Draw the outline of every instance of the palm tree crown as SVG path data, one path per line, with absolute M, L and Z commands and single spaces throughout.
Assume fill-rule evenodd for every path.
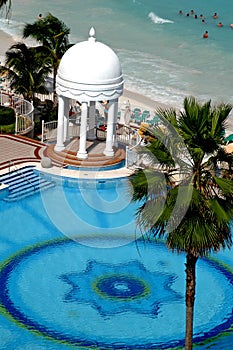
M 50 60 L 53 68 L 54 91 L 55 93 L 55 79 L 60 60 L 66 51 L 70 46 L 68 37 L 70 30 L 63 22 L 49 13 L 47 16 L 41 19 L 37 20 L 32 24 L 26 24 L 23 31 L 23 37 L 27 38 L 30 36 L 35 39 L 41 44 L 44 51 L 47 56 Z
M 14 90 L 16 93 L 23 94 L 24 98 L 29 100 L 33 99 L 35 93 L 48 93 L 45 87 L 45 79 L 51 71 L 51 68 L 49 64 L 48 60 L 41 51 L 34 47 L 28 48 L 26 44 L 18 42 L 20 43 L 13 44 L 6 53 L 5 67 L 1 67 L 1 71 L 7 73 L 10 84 L 10 88 Z

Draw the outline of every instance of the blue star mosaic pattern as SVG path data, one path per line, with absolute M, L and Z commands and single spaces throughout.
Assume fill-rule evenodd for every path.
M 132 261 L 126 264 L 119 264 L 117 265 L 100 263 L 96 261 L 89 261 L 86 270 L 80 273 L 73 273 L 61 275 L 60 278 L 72 287 L 64 297 L 64 302 L 87 303 L 97 310 L 101 315 L 105 316 L 128 311 L 139 313 L 150 314 L 152 318 L 158 315 L 160 303 L 173 302 L 180 301 L 183 296 L 171 289 L 176 277 L 171 274 L 163 274 L 153 273 L 145 269 L 142 263 L 138 261 Z
M 0 302 L 1 310 L 13 320 L 16 324 L 56 342 L 56 346 L 67 344 L 82 348 L 127 350 L 158 349 L 176 348 L 184 346 L 183 326 L 184 322 L 181 318 L 184 313 L 184 299 L 180 273 L 181 264 L 183 272 L 183 257 L 169 256 L 163 244 L 157 245 L 156 248 L 150 246 L 140 254 L 135 250 L 135 245 L 131 245 L 112 250 L 100 249 L 95 249 L 78 244 L 68 239 L 61 239 L 41 243 L 23 250 L 13 255 L 2 264 L 0 271 Z M 206 296 L 206 288 L 205 284 L 199 286 L 203 301 L 197 308 L 201 317 L 196 319 L 196 331 L 194 337 L 194 342 L 207 342 L 216 335 L 223 336 L 232 329 L 232 302 L 233 298 L 232 285 L 232 272 L 216 262 L 204 258 L 200 263 L 200 268 L 204 270 L 212 285 L 213 295 Z M 209 313 L 203 313 L 203 305 L 210 296 L 212 302 L 209 308 Z M 219 307 L 224 295 L 224 308 Z M 169 322 L 171 315 L 173 322 Z M 141 248 L 143 243 L 138 242 Z

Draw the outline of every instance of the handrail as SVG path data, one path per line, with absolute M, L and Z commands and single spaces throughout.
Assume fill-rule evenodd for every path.
M 16 135 L 17 133 L 24 134 L 32 129 L 34 125 L 33 115 L 34 107 L 32 103 L 26 100 L 22 97 L 18 95 L 9 93 L 1 89 L 0 92 L 0 104 L 7 107 L 11 107 L 15 110 L 16 116 L 16 124 L 15 131 Z M 20 116 L 22 120 L 17 120 Z
M 14 166 L 17 173 L 19 173 L 20 177 L 21 175 L 33 188 L 35 192 L 36 190 L 36 186 L 34 186 L 32 182 L 27 178 L 28 177 L 24 175 L 26 174 L 23 174 L 20 170 L 12 160 L 9 160 L 9 165 L 8 172 L 9 174 L 11 172 L 10 168 L 12 163 L 13 165 Z
M 122 131 L 128 130 L 128 133 L 134 135 L 132 136 L 136 136 L 136 142 L 140 141 L 139 138 L 140 140 L 140 135 L 138 133 L 137 129 L 132 127 L 129 125 L 124 124 L 124 125 L 118 123 L 118 126 L 121 125 L 121 128 L 118 128 L 118 129 L 116 133 L 117 135 L 121 135 L 117 132 L 120 131 L 122 129 L 124 130 Z M 136 145 L 132 145 L 133 147 Z

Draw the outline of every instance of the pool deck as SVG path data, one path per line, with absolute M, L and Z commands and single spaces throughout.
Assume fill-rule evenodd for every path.
M 26 163 L 32 163 L 34 164 L 39 162 L 43 156 L 43 152 L 45 147 L 45 145 L 41 143 L 31 139 L 20 136 L 8 135 L 0 135 L 0 173 L 4 173 L 16 167 L 22 166 Z
M 120 178 L 130 176 L 133 170 L 124 167 L 116 169 L 101 171 L 100 167 L 112 164 L 106 164 L 106 157 L 101 164 L 100 158 L 98 161 L 98 166 L 93 167 L 93 170 L 86 170 L 92 166 L 87 164 L 81 171 L 81 168 L 73 169 L 68 169 L 63 165 L 67 165 L 63 161 L 57 162 L 59 163 L 54 162 L 52 168 L 43 168 L 41 165 L 41 159 L 46 156 L 48 156 L 48 149 L 51 150 L 47 145 L 38 141 L 21 136 L 9 135 L 0 135 L 0 175 L 9 171 L 29 165 L 33 165 L 41 172 L 47 173 L 51 175 L 75 178 L 90 179 L 105 179 Z M 105 143 L 102 142 L 97 144 L 94 148 L 92 144 L 89 158 L 93 160 L 93 156 L 99 156 L 103 149 Z M 228 153 L 233 153 L 233 144 L 231 143 L 225 147 Z M 120 156 L 123 159 L 122 153 Z M 104 158 L 103 154 L 101 158 Z
M 118 169 L 101 171 L 97 169 L 89 170 L 77 170 L 62 168 L 57 167 L 47 168 L 49 169 L 44 168 L 39 164 L 36 165 L 36 170 L 49 175 L 59 176 L 72 178 L 77 179 L 94 179 L 98 180 L 103 179 L 108 179 L 121 178 L 126 177 L 132 174 L 132 170 L 128 169 L 124 167 Z
M 12 135 L 0 135 L 0 174 L 1 174 L 29 165 L 34 165 L 36 169 L 44 173 L 51 175 L 75 178 L 90 179 L 105 179 L 120 178 L 128 176 L 132 173 L 132 171 L 124 167 L 117 169 L 100 171 L 98 167 L 93 167 L 93 170 L 68 169 L 61 163 L 57 165 L 54 165 L 50 168 L 43 168 L 41 165 L 41 159 L 46 155 L 47 145 L 42 143 L 25 137 Z M 97 145 L 99 154 L 100 151 L 100 145 Z M 101 162 L 99 166 L 100 167 L 102 166 Z

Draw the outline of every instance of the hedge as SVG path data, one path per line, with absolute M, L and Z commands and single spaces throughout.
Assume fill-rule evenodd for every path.
M 0 125 L 10 125 L 14 123 L 15 123 L 15 113 L 14 109 L 8 107 L 2 106 L 0 106 Z

